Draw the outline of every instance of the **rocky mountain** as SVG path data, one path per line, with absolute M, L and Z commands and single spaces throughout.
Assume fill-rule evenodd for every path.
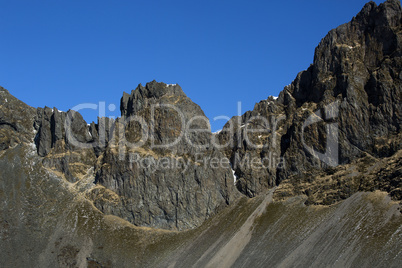
M 99 118 L 97 123 L 87 124 L 79 113 L 74 111 L 62 112 L 47 107 L 37 109 L 35 117 L 20 115 L 25 125 L 32 126 L 26 141 L 34 140 L 37 150 L 37 154 L 43 158 L 42 163 L 48 170 L 72 183 L 76 183 L 89 174 L 94 177 L 94 185 L 86 194 L 96 208 L 105 213 L 118 216 L 136 225 L 179 230 L 197 227 L 205 220 L 222 208 L 233 202 L 239 195 L 234 185 L 234 179 L 228 160 L 211 145 L 211 134 L 208 121 L 200 107 L 191 101 L 178 85 L 168 85 L 154 81 L 132 91 L 131 95 L 124 93 L 121 102 L 122 117 L 115 120 L 107 118 Z M 16 116 L 19 111 L 34 110 L 21 102 L 11 105 L 6 110 Z M 215 169 L 208 169 L 205 159 L 226 159 L 226 166 L 220 166 Z M 13 126 L 12 118 L 4 117 L 6 126 Z M 9 99 L 14 98 L 3 88 L 2 93 Z
M 373 2 L 367 3 L 352 21 L 332 30 L 322 40 L 315 51 L 313 64 L 282 91 L 278 98 L 270 97 L 257 103 L 253 110 L 231 119 L 219 134 L 212 134 L 208 120 L 200 107 L 189 99 L 179 85 L 170 85 L 153 81 L 122 95 L 120 107 L 121 117 L 116 119 L 100 117 L 96 123 L 87 124 L 78 111 L 62 112 L 55 108 L 33 108 L 15 98 L 4 87 L 0 89 L 0 267 L 252 267 L 281 266 L 400 267 L 402 263 L 401 241 L 402 157 L 401 117 L 402 105 L 402 9 L 399 0 L 388 0 L 379 6 Z
M 125 92 L 121 100 L 121 107 L 122 117 L 118 119 L 114 127 L 113 137 L 98 160 L 95 171 L 95 182 L 98 186 L 89 193 L 96 207 L 104 213 L 118 216 L 140 226 L 148 226 L 160 228 L 181 230 L 196 227 L 220 209 L 232 203 L 238 195 L 234 185 L 234 178 L 230 168 L 229 161 L 217 150 L 211 144 L 211 133 L 208 121 L 200 107 L 191 101 L 178 85 L 168 85 L 153 81 L 144 87 L 140 85 L 128 95 Z M 208 159 L 226 159 L 226 164 L 213 169 L 208 168 Z
M 372 161 L 391 156 L 401 149 L 402 104 L 401 43 L 401 9 L 399 1 L 387 1 L 377 7 L 374 2 L 367 3 L 360 13 L 349 22 L 331 31 L 322 40 L 315 51 L 313 64 L 306 70 L 299 73 L 294 81 L 284 89 L 276 100 L 271 97 L 255 105 L 254 110 L 246 113 L 240 118 L 233 118 L 219 135 L 222 143 L 232 140 L 234 145 L 225 152 L 236 168 L 236 174 L 240 179 L 237 186 L 241 192 L 251 197 L 261 193 L 291 177 L 295 180 L 306 177 L 310 180 L 327 168 L 333 174 L 333 167 L 350 163 L 363 157 L 370 157 Z M 272 164 L 265 169 L 260 168 L 254 169 L 240 163 L 239 159 L 246 156 L 270 160 Z M 355 187 L 341 198 L 345 198 L 357 191 L 374 189 L 362 187 Z M 400 195 L 401 188 L 388 187 L 392 195 Z M 339 200 L 339 196 L 331 196 L 331 200 Z M 235 128 L 235 135 L 230 131 L 230 127 Z

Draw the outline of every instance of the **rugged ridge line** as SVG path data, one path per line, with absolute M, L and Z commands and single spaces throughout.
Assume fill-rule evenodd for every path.
M 256 104 L 253 110 L 245 113 L 241 118 L 235 117 L 224 128 L 219 137 L 223 144 L 231 140 L 237 145 L 224 152 L 236 168 L 236 174 L 239 178 L 237 188 L 243 193 L 251 197 L 262 193 L 285 180 L 298 185 L 297 181 L 314 180 L 318 176 L 323 176 L 334 171 L 332 167 L 338 164 L 345 165 L 366 156 L 375 159 L 392 156 L 401 149 L 402 101 L 401 45 L 402 33 L 402 15 L 400 2 L 396 0 L 389 0 L 378 6 L 373 2 L 367 3 L 359 14 L 349 22 L 331 31 L 322 40 L 315 51 L 313 64 L 306 70 L 299 73 L 294 81 L 281 92 L 277 100 L 271 97 Z M 235 158 L 255 157 L 263 159 L 272 155 L 284 162 L 265 169 L 254 169 L 239 165 Z M 248 138 L 264 147 L 251 149 L 246 143 L 244 125 L 266 125 L 267 132 L 249 134 Z M 345 198 L 359 190 L 372 190 L 376 189 L 355 186 L 352 190 L 339 196 L 331 197 L 329 203 Z M 331 153 L 330 149 L 337 152 L 327 159 L 325 153 Z M 313 117 L 317 117 L 317 122 L 306 125 Z M 336 129 L 328 128 L 331 123 L 336 123 Z M 230 126 L 235 127 L 235 134 L 231 135 Z M 401 190 L 399 181 L 393 189 Z M 375 173 L 369 180 L 377 180 Z M 333 144 L 332 148 L 326 148 L 326 144 Z
M 179 85 L 169 85 L 152 81 L 144 86 L 140 85 L 130 94 L 124 93 L 121 102 L 122 117 L 115 120 L 107 118 L 98 118 L 98 123 L 87 124 L 79 113 L 71 110 L 64 112 L 47 107 L 35 109 L 15 99 L 3 88 L 1 92 L 8 101 L 3 106 L 3 122 L 0 126 L 5 138 L 2 146 L 5 150 L 23 140 L 35 144 L 38 155 L 42 157 L 42 163 L 47 169 L 71 183 L 77 183 L 90 173 L 94 178 L 94 185 L 86 191 L 86 197 L 93 202 L 94 206 L 104 213 L 118 216 L 138 226 L 181 230 L 195 228 L 217 212 L 235 201 L 240 196 L 234 185 L 234 178 L 228 161 L 222 153 L 214 148 L 211 143 L 212 134 L 203 111 L 186 96 Z M 225 165 L 212 169 L 208 168 L 208 160 L 213 158 L 227 160 Z M 179 141 L 171 146 L 175 139 Z M 201 128 L 202 132 L 193 131 Z

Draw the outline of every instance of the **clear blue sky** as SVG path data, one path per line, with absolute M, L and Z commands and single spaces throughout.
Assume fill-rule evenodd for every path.
M 75 0 L 0 0 L 0 49 L 0 84 L 21 100 L 34 107 L 54 106 L 65 111 L 81 103 L 97 103 L 101 101 L 119 106 L 123 91 L 129 92 L 139 84 L 154 80 L 180 84 L 187 95 L 202 108 L 209 118 L 221 115 L 232 116 L 237 114 L 237 102 L 242 100 L 242 113 L 253 108 L 255 103 L 271 95 L 275 96 L 294 79 L 297 73 L 307 68 L 313 61 L 314 48 L 329 30 L 349 21 L 360 11 L 366 1 L 358 0 L 316 1 L 221 1 L 217 0 L 183 1 L 167 0 L 163 1 Z M 96 112 L 88 110 L 82 113 L 87 121 L 96 120 Z M 212 122 L 212 130 L 220 129 L 224 122 Z M 115 112 L 106 114 L 119 116 L 119 108 Z

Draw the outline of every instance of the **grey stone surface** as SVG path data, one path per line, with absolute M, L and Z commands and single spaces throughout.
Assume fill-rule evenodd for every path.
M 122 117 L 117 120 L 114 130 L 113 141 L 109 143 L 96 168 L 96 183 L 106 188 L 96 188 L 90 195 L 96 207 L 106 213 L 116 215 L 137 225 L 161 228 L 182 230 L 196 227 L 219 210 L 233 202 L 238 195 L 234 182 L 228 159 L 211 145 L 211 133 L 209 127 L 206 123 L 207 119 L 200 107 L 191 101 L 178 85 L 168 85 L 154 81 L 149 83 L 144 88 L 141 84 L 129 95 L 125 93 L 121 100 Z M 195 128 L 203 131 L 194 132 Z
M 373 2 L 366 4 L 360 13 L 349 22 L 331 30 L 318 46 L 315 51 L 313 64 L 306 70 L 299 73 L 294 81 L 281 92 L 276 101 L 271 97 L 255 105 L 254 110 L 244 114 L 237 125 L 244 127 L 236 127 L 235 134 L 223 130 L 219 135 L 222 143 L 232 139 L 236 145 L 224 152 L 234 162 L 235 155 L 251 155 L 262 159 L 268 154 L 279 156 L 283 159 L 284 165 L 262 169 L 237 166 L 236 173 L 240 178 L 237 185 L 238 189 L 248 196 L 254 196 L 290 177 L 314 176 L 317 172 L 335 165 L 348 163 L 367 154 L 380 158 L 390 156 L 401 149 L 402 101 L 401 64 L 402 66 L 401 33 L 401 7 L 399 1 L 387 1 L 378 6 Z M 251 143 L 260 136 L 264 148 L 260 149 L 251 148 L 245 137 L 245 124 L 254 125 L 257 120 L 249 120 L 254 116 L 264 117 L 268 123 L 268 133 L 249 133 Z M 333 154 L 326 162 L 324 154 L 320 158 L 319 154 L 331 153 L 331 149 Z M 308 123 L 311 118 L 319 116 L 317 122 Z M 278 121 L 277 125 L 270 123 L 272 119 Z M 238 117 L 231 120 L 238 121 Z

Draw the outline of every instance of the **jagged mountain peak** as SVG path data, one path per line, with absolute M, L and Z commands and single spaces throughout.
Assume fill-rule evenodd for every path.
M 371 76 L 378 70 L 384 68 L 386 64 L 396 60 L 401 56 L 402 24 L 402 11 L 400 1 L 386 1 L 378 6 L 373 2 L 368 2 L 353 20 L 330 31 L 320 42 L 315 50 L 313 64 L 306 70 L 299 73 L 296 78 L 280 95 L 280 103 L 284 103 L 287 92 L 295 99 L 294 103 L 298 107 L 309 101 L 317 103 L 324 100 L 333 101 L 339 94 L 343 98 L 348 96 L 352 97 L 355 93 L 361 96 L 367 93 L 369 99 L 376 98 L 371 95 L 370 90 L 362 94 L 358 93 L 360 87 L 364 88 Z M 352 84 L 351 77 L 354 76 L 353 87 L 346 87 Z M 390 72 L 395 77 L 400 73 Z
M 388 0 L 383 3 L 379 5 L 372 1 L 368 2 L 362 9 L 355 17 L 352 21 L 356 20 L 363 24 L 371 25 L 375 24 L 378 25 L 383 24 L 387 24 L 392 27 L 393 27 L 399 23 L 398 19 L 400 19 L 401 5 L 399 0 Z
M 391 156 L 401 148 L 399 132 L 402 124 L 402 77 L 401 72 L 402 56 L 402 13 L 399 1 L 387 1 L 377 6 L 374 2 L 367 3 L 353 20 L 330 31 L 321 41 L 315 50 L 314 61 L 307 70 L 300 72 L 292 83 L 284 88 L 276 102 L 270 101 L 259 103 L 252 112 L 246 112 L 241 119 L 241 126 L 266 124 L 268 131 L 252 135 L 241 129 L 234 135 L 225 130 L 230 128 L 238 118 L 227 124 L 219 135 L 222 141 L 232 140 L 238 147 L 225 151 L 230 159 L 236 159 L 237 155 L 250 155 L 267 159 L 272 163 L 272 155 L 284 162 L 285 168 L 274 165 L 262 170 L 247 168 L 237 165 L 236 173 L 239 177 L 237 185 L 239 190 L 249 196 L 254 196 L 290 177 L 314 177 L 314 172 L 327 168 L 328 163 L 346 164 L 368 154 L 374 157 Z M 335 115 L 332 119 L 337 123 L 332 148 L 325 148 L 325 144 L 332 143 L 328 139 L 332 134 L 328 132 L 330 125 L 326 125 L 327 118 L 321 113 L 327 109 Z M 326 151 L 336 152 L 332 160 L 325 162 L 316 157 Z M 317 120 L 320 124 L 309 124 L 308 120 L 311 115 L 320 115 Z M 266 120 L 249 120 L 261 115 Z M 252 148 L 253 143 L 261 147 L 257 150 Z M 395 197 L 399 190 L 393 189 Z M 236 161 L 232 160 L 235 167 Z
M 160 101 L 160 99 L 169 99 L 174 102 L 179 99 L 187 99 L 191 101 L 186 95 L 178 84 L 167 84 L 162 82 L 158 82 L 154 80 L 153 81 L 146 83 L 146 85 L 139 84 L 135 90 L 132 90 L 130 94 L 124 92 L 121 101 L 120 108 L 122 116 L 129 116 L 135 114 L 141 110 L 145 107 L 150 103 L 154 103 Z M 200 108 L 195 110 L 200 110 Z
M 140 83 L 136 89 L 142 97 L 151 98 L 159 98 L 165 95 L 167 95 L 185 96 L 185 95 L 181 87 L 177 84 L 166 84 L 162 82 L 158 82 L 155 80 L 152 81 L 147 83 L 146 84 L 144 88 Z M 133 96 L 135 93 L 135 89 L 132 93 Z

